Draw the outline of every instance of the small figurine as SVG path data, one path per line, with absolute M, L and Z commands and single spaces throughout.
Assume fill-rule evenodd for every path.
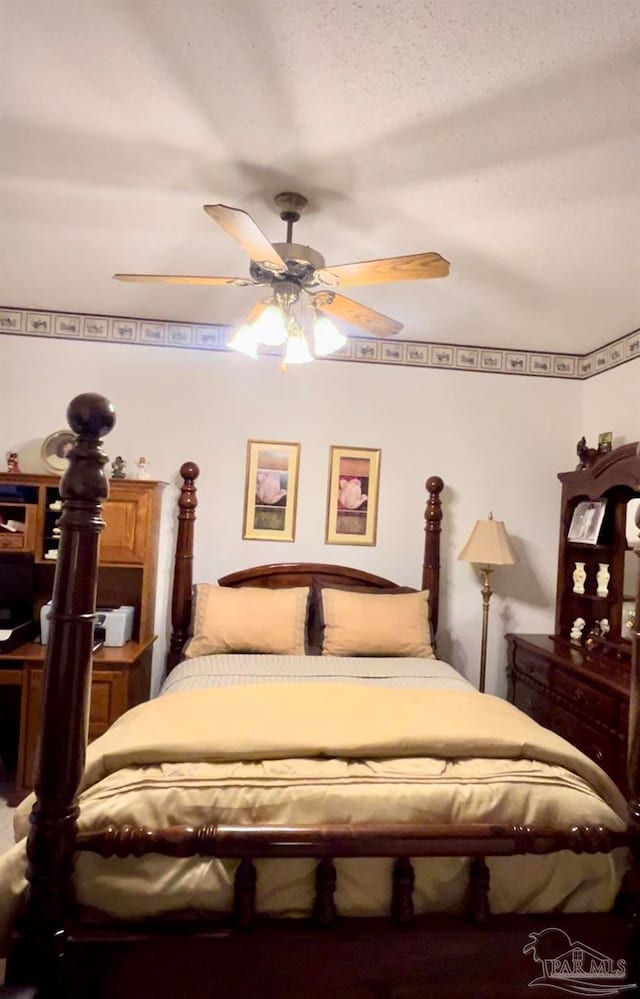
M 583 470 L 591 466 L 598 455 L 598 451 L 595 449 L 587 446 L 585 436 L 582 436 L 578 442 L 576 449 L 579 460 L 576 470 Z
M 126 461 L 121 456 L 117 456 L 111 464 L 112 469 L 111 478 L 116 479 L 124 479 L 126 476 L 125 471 Z
M 599 622 L 600 631 L 603 638 L 608 634 L 610 630 L 610 626 L 608 618 L 603 618 Z
M 586 625 L 586 621 L 583 617 L 579 617 L 574 620 L 571 628 L 570 635 L 570 639 L 577 641 L 581 641 L 583 631 Z
M 596 620 L 589 631 L 585 644 L 590 651 L 596 648 L 602 635 L 600 623 Z
M 137 471 L 136 474 L 138 479 L 142 480 L 146 480 L 150 479 L 150 475 L 147 469 L 147 461 L 145 457 L 140 457 L 137 459 L 136 466 Z
M 10 451 L 7 455 L 6 459 L 7 463 L 7 472 L 16 474 L 20 472 L 18 461 L 18 454 L 14 451 Z

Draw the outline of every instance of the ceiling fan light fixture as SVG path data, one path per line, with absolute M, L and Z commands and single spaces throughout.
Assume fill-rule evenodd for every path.
M 294 364 L 305 364 L 315 360 L 310 350 L 304 333 L 301 331 L 289 333 L 286 343 L 283 363 L 285 367 Z
M 232 338 L 228 343 L 228 347 L 257 360 L 257 352 L 258 340 L 254 329 L 250 325 L 244 324 L 235 331 Z
M 288 334 L 283 314 L 281 310 L 274 304 L 270 304 L 263 311 L 259 317 L 252 325 L 252 329 L 258 342 L 267 346 L 279 346 L 285 343 Z
M 330 319 L 324 316 L 316 316 L 313 323 L 314 345 L 314 352 L 316 356 L 326 356 L 334 353 L 341 349 L 347 342 L 347 338 Z

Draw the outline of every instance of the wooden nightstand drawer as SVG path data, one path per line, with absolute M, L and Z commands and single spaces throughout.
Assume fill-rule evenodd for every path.
M 603 723 L 616 728 L 618 719 L 618 700 L 613 696 L 602 690 L 598 690 L 577 680 L 572 676 L 558 669 L 554 675 L 553 688 L 558 695 L 567 699 L 571 704 L 573 709 L 589 717 L 594 717 Z

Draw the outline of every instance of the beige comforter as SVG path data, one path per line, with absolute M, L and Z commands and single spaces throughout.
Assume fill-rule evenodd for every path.
M 396 690 L 319 684 L 258 684 L 172 694 L 132 709 L 89 747 L 81 797 L 81 828 L 103 828 L 108 822 L 164 826 L 177 823 L 290 824 L 361 822 L 541 822 L 560 825 L 599 823 L 616 830 L 625 826 L 625 801 L 606 775 L 584 755 L 503 700 L 469 691 Z M 181 910 L 220 910 L 230 903 L 234 862 L 195 858 L 178 860 L 156 856 L 107 861 L 85 853 L 77 859 L 75 881 L 79 901 L 118 916 L 136 917 Z M 627 861 L 623 850 L 611 855 L 578 856 L 565 852 L 546 857 L 492 859 L 491 903 L 493 911 L 597 911 L 611 906 Z M 266 913 L 297 915 L 308 913 L 313 889 L 313 861 L 293 860 L 259 862 L 258 907 Z M 376 914 L 388 911 L 390 859 L 338 861 L 337 905 L 344 914 Z M 416 911 L 461 909 L 465 893 L 467 860 L 446 858 L 416 860 Z M 0 933 L 9 929 L 23 888 L 24 852 L 22 841 L 0 861 Z M 25 836 L 29 801 L 17 811 L 16 834 Z

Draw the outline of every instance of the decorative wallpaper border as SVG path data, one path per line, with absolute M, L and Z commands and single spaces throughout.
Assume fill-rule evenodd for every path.
M 457 345 L 415 341 L 351 338 L 341 351 L 320 361 L 343 361 L 516 375 L 584 380 L 640 356 L 640 328 L 585 355 Z M 170 321 L 5 307 L 0 307 L 0 333 L 15 335 L 84 340 L 213 351 L 227 351 L 233 328 L 216 324 L 178 323 Z M 267 349 L 264 353 L 278 355 L 279 349 Z

